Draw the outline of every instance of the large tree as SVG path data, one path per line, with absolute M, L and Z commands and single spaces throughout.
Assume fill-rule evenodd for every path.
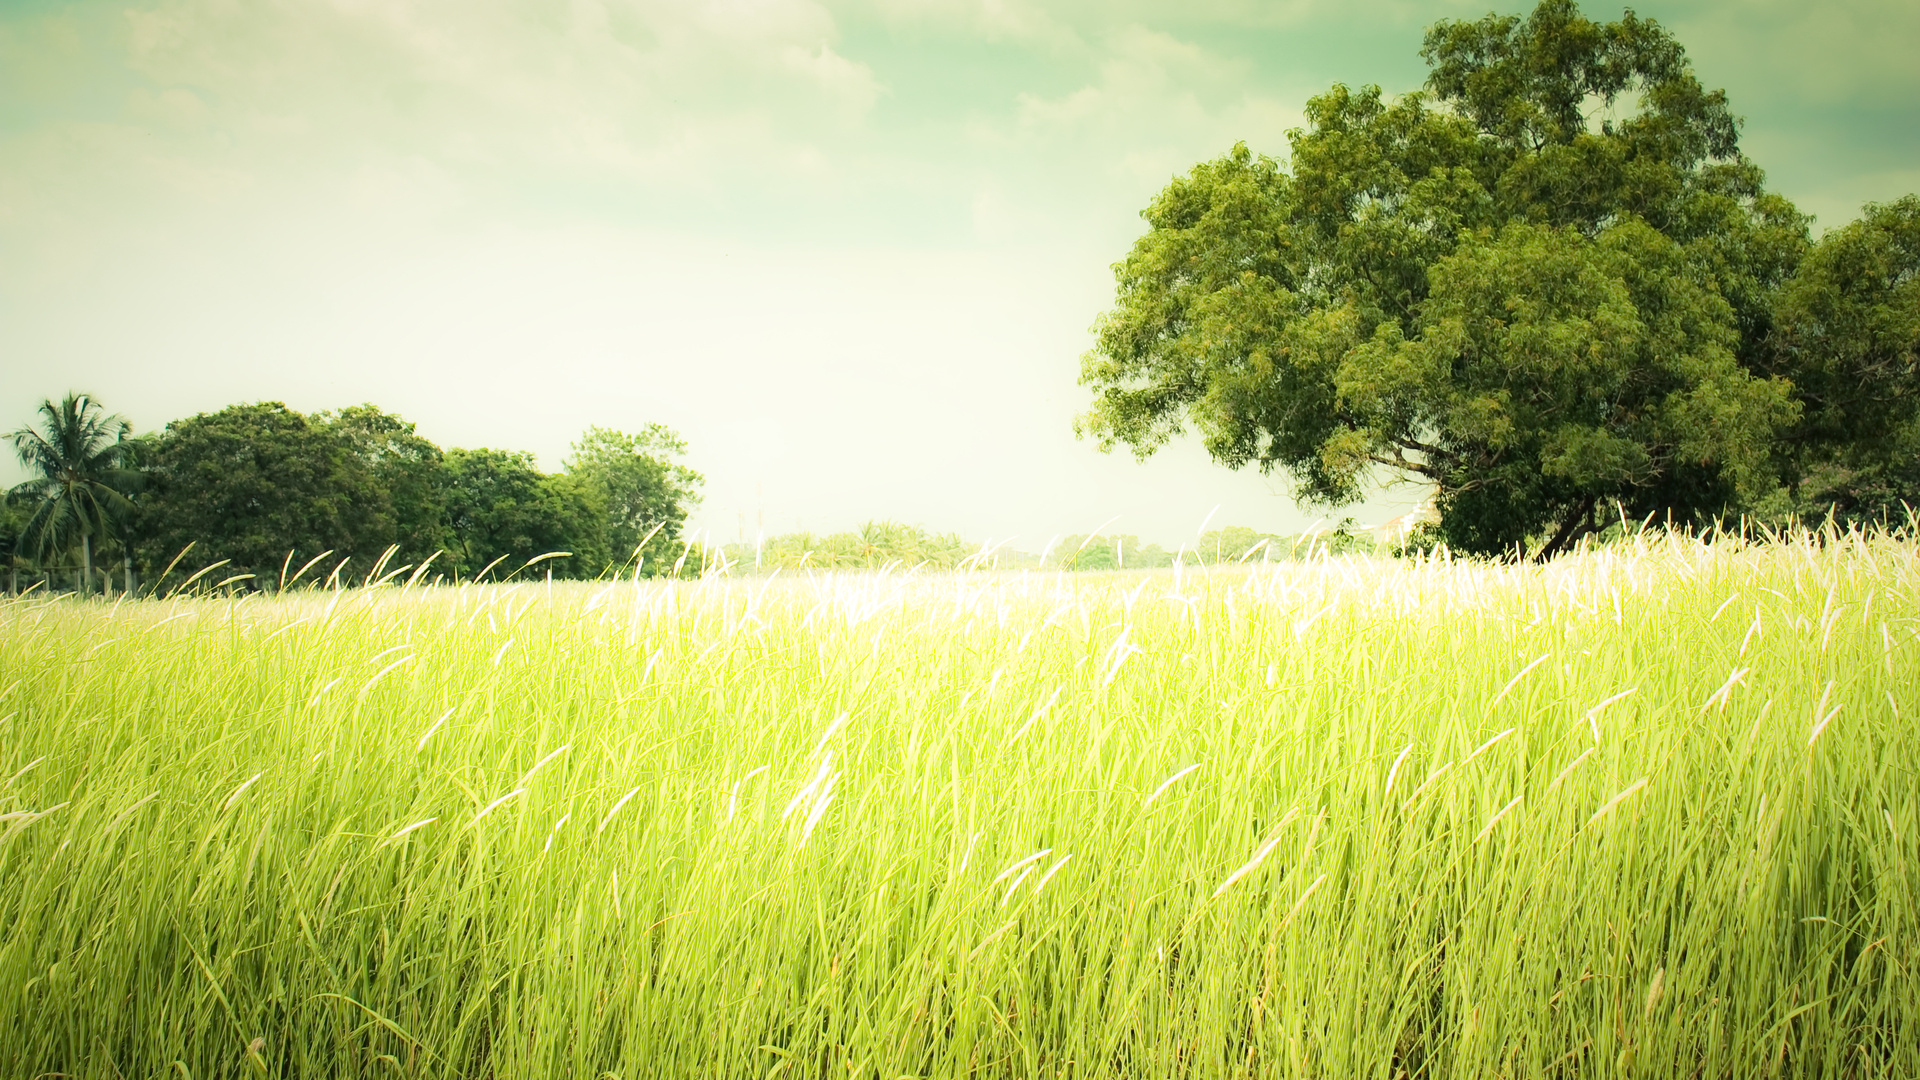
M 311 418 L 341 438 L 365 474 L 360 547 L 391 544 L 396 548 L 389 565 L 419 564 L 446 546 L 447 480 L 441 448 L 416 433 L 413 423 L 368 404 L 318 414 Z
M 1336 86 L 1309 102 L 1307 127 L 1290 133 L 1290 169 L 1240 147 L 1176 180 L 1142 213 L 1151 227 L 1119 265 L 1116 307 L 1100 319 L 1081 374 L 1096 396 L 1079 429 L 1144 457 L 1191 424 L 1220 463 L 1288 471 L 1307 500 L 1334 505 L 1355 501 L 1381 469 L 1434 485 L 1442 538 L 1463 552 L 1549 556 L 1622 514 L 1699 522 L 1770 490 L 1766 440 L 1797 417 L 1788 383 L 1756 372 L 1768 348 L 1773 297 L 1806 248 L 1806 222 L 1741 154 L 1725 95 L 1701 86 L 1678 43 L 1653 20 L 1588 21 L 1569 0 L 1546 0 L 1528 16 L 1439 23 L 1426 34 L 1427 91 L 1389 100 L 1377 89 Z
M 107 537 L 132 507 L 127 496 L 139 486 L 141 476 L 130 460 L 136 446 L 130 424 L 119 414 L 106 414 L 98 402 L 85 393 L 68 393 L 58 404 L 48 399 L 40 404 L 41 427 L 26 426 L 8 434 L 19 460 L 34 476 L 10 490 L 10 498 L 24 501 L 32 508 L 20 529 L 21 545 L 42 560 L 77 550 L 80 557 L 77 587 L 83 596 L 92 591 L 92 556 L 97 542 Z
M 304 559 L 331 550 L 335 560 L 352 558 L 368 568 L 390 540 L 377 532 L 384 500 L 346 438 L 326 424 L 273 401 L 238 405 L 172 422 L 157 436 L 144 459 L 149 469 L 149 491 L 141 501 L 142 561 L 152 568 L 164 567 L 191 544 L 194 563 L 202 565 L 228 559 L 228 576 L 252 574 L 255 586 L 272 587 L 292 556 Z
M 1909 195 L 1892 203 L 1866 206 L 1861 219 L 1825 234 L 1815 245 L 1781 294 L 1769 367 L 1793 379 L 1805 413 L 1778 446 L 1784 473 L 1794 481 L 1783 508 L 1806 515 L 1830 512 L 1844 521 L 1904 520 L 1920 501 L 1920 197 Z
M 361 574 L 383 564 L 387 570 L 421 563 L 443 548 L 447 483 L 438 446 L 416 434 L 412 423 L 367 404 L 308 416 L 275 401 L 236 405 L 170 423 L 142 456 L 149 473 L 149 489 L 140 501 L 141 562 L 156 570 L 193 543 L 193 565 L 229 559 L 228 575 L 252 574 L 255 587 L 274 588 L 285 571 L 330 550 L 329 565 L 345 560 Z
M 638 559 L 638 571 L 646 577 L 668 571 L 685 551 L 680 541 L 682 526 L 691 507 L 699 502 L 703 477 L 677 460 L 687 450 L 684 441 L 671 428 L 651 423 L 637 434 L 591 426 L 574 445 L 565 463 L 567 473 L 595 489 L 595 499 L 605 507 L 605 547 L 616 561 Z
M 609 560 L 603 537 L 606 508 L 599 488 L 572 476 L 541 474 L 529 453 L 484 448 L 468 450 L 455 447 L 446 453 L 448 530 L 455 571 L 468 577 L 486 572 L 505 578 L 535 557 L 565 552 L 543 564 L 558 577 L 587 577 L 601 573 Z

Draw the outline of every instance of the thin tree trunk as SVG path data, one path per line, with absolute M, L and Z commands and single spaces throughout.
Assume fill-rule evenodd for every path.
M 82 536 L 82 555 L 81 598 L 88 598 L 91 594 L 91 560 L 90 537 L 83 531 Z
M 1595 498 L 1590 496 L 1575 508 L 1563 521 L 1555 534 L 1532 558 L 1535 563 L 1544 563 L 1565 549 L 1585 531 L 1580 526 L 1588 521 L 1596 503 Z

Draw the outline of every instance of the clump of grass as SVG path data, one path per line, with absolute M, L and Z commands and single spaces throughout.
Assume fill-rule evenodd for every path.
M 161 603 L 14 602 L 0 610 L 0 851 L 0 1059 L 14 1076 L 1012 1076 L 1215 1077 L 1887 1076 L 1920 1074 L 1920 882 L 1913 859 L 1920 554 L 1887 538 L 1802 536 L 1771 546 L 1644 537 L 1538 568 L 1348 558 L 1131 575 L 831 574 L 763 581 L 383 588 Z

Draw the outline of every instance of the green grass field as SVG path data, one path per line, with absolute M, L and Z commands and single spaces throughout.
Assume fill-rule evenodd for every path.
M 1216 1077 L 1911 1077 L 1920 1074 L 1920 733 L 1920 550 L 1892 540 L 1804 537 L 1772 547 L 1645 538 L 1536 568 L 1361 560 L 1111 575 L 867 574 L 736 581 L 372 589 L 119 603 L 27 599 L 0 606 L 0 1072 L 11 1077 Z

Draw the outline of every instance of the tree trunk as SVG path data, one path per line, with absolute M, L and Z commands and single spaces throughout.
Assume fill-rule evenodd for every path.
M 1596 504 L 1596 498 L 1589 496 L 1576 506 L 1562 522 L 1555 534 L 1533 557 L 1534 563 L 1544 563 L 1567 548 L 1585 532 L 1590 530 L 1590 517 Z
M 81 538 L 82 542 L 81 599 L 88 598 L 91 594 L 91 559 L 90 538 L 84 531 Z

